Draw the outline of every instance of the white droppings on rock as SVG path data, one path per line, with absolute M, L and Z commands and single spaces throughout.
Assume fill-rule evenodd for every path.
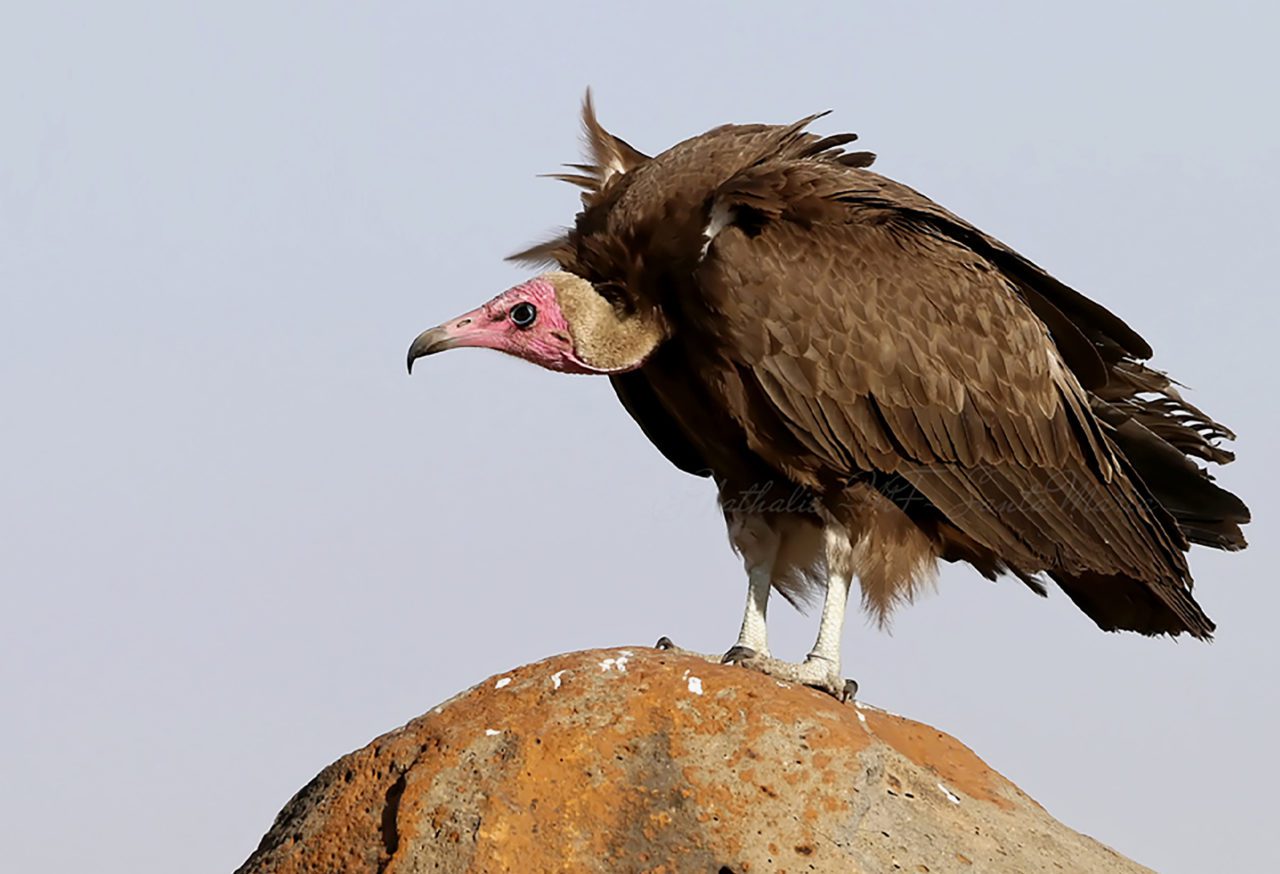
M 510 677 L 503 677 L 495 682 L 495 689 L 501 689 L 510 684 L 512 681 Z
M 626 666 L 628 659 L 628 655 L 622 655 L 616 658 L 607 658 L 599 663 L 602 670 L 607 672 L 616 668 L 619 672 L 626 672 Z
M 952 803 L 958 805 L 961 803 L 961 798 L 951 791 L 942 783 L 938 781 L 937 786 Z
M 702 695 L 703 693 L 702 682 L 700 678 L 692 676 L 688 678 L 688 691 L 693 694 Z
M 554 689 L 559 689 L 562 684 L 561 677 L 567 671 L 563 670 L 560 670 L 551 675 L 552 684 Z
M 865 726 L 867 725 L 867 720 L 860 708 L 855 708 L 855 712 L 858 719 L 861 724 Z
M 499 730 L 489 728 L 485 732 L 486 736 L 497 736 L 503 733 Z

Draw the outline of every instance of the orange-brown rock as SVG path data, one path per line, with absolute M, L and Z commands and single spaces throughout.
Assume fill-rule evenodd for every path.
M 290 801 L 240 872 L 283 874 L 295 872 L 478 872 L 612 872 L 743 874 L 794 872 L 1135 872 L 1148 870 L 1061 824 L 954 738 L 925 725 L 734 667 L 641 647 L 564 654 L 490 679 L 332 764 Z

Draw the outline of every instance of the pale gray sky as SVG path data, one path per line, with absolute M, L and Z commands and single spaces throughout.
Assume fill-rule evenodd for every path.
M 600 380 L 556 376 L 490 353 L 454 352 L 404 377 L 404 350 L 413 335 L 522 279 L 501 257 L 573 217 L 576 193 L 535 175 L 577 158 L 577 100 L 591 83 L 605 124 L 647 151 L 726 121 L 785 121 L 831 107 L 819 130 L 857 130 L 883 171 L 926 192 L 1128 318 L 1157 348 L 1156 362 L 1196 389 L 1190 398 L 1239 431 L 1239 462 L 1221 475 L 1256 511 L 1248 553 L 1193 555 L 1200 600 L 1220 627 L 1212 646 L 1102 634 L 1058 592 L 1048 602 L 957 568 L 944 572 L 939 594 L 898 616 L 892 637 L 853 621 L 845 636 L 846 667 L 868 700 L 952 731 L 1066 822 L 1165 872 L 1276 868 L 1277 700 L 1274 395 L 1277 164 L 1277 13 L 1271 4 L 778 3 L 474 4 L 292 2 L 193 4 L 8 4 L 0 15 L 0 585 L 0 839 L 8 871 L 227 872 L 245 858 L 285 801 L 326 763 L 491 673 L 567 649 L 673 639 L 709 651 L 732 643 L 745 589 L 707 483 L 680 474 L 649 446 Z M 816 625 L 779 605 L 773 625 L 781 654 L 801 656 Z

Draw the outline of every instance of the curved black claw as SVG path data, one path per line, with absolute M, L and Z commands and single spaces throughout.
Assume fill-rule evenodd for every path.
M 859 687 L 857 681 L 850 678 L 846 678 L 842 692 L 839 697 L 842 702 L 847 703 L 852 703 L 855 699 Z
M 755 658 L 759 654 L 753 649 L 745 646 L 735 645 L 726 652 L 721 659 L 721 662 L 725 664 L 740 664 Z
M 668 636 L 661 636 L 654 646 L 656 649 L 663 650 L 671 650 L 676 648 L 674 643 Z

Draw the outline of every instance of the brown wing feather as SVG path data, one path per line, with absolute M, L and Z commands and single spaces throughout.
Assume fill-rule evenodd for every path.
M 1141 360 L 1152 356 L 1150 345 L 1120 318 L 1099 304 L 1066 285 L 1023 256 L 906 185 L 868 171 L 844 176 L 838 191 L 830 192 L 835 199 L 867 208 L 883 208 L 892 211 L 899 220 L 913 221 L 936 230 L 985 257 L 1016 283 L 1034 312 L 1053 330 L 1063 331 L 1058 344 L 1072 347 L 1072 354 L 1086 355 L 1069 334 L 1076 331 L 1095 345 L 1108 345 Z M 1105 383 L 1105 375 L 1081 360 L 1081 369 L 1091 371 L 1080 378 L 1087 385 Z
M 782 457 L 764 440 L 755 449 L 784 471 L 807 467 L 816 480 L 834 471 L 852 478 L 869 469 L 900 475 L 927 496 L 955 526 L 1027 574 L 1049 569 L 1065 579 L 1120 577 L 1140 581 L 1158 600 L 1155 612 L 1177 616 L 1149 626 L 1156 632 L 1171 624 L 1205 637 L 1213 626 L 1187 594 L 1190 582 L 1178 527 L 1129 475 L 1092 413 L 1088 396 L 1064 361 L 1048 329 L 1021 295 L 1019 287 L 992 260 L 951 237 L 877 208 L 842 198 L 852 173 L 815 160 L 759 165 L 721 188 L 726 207 L 762 213 L 768 220 L 726 229 L 717 237 L 697 274 L 725 355 L 747 370 L 809 457 Z M 741 408 L 735 414 L 749 433 L 760 410 Z

